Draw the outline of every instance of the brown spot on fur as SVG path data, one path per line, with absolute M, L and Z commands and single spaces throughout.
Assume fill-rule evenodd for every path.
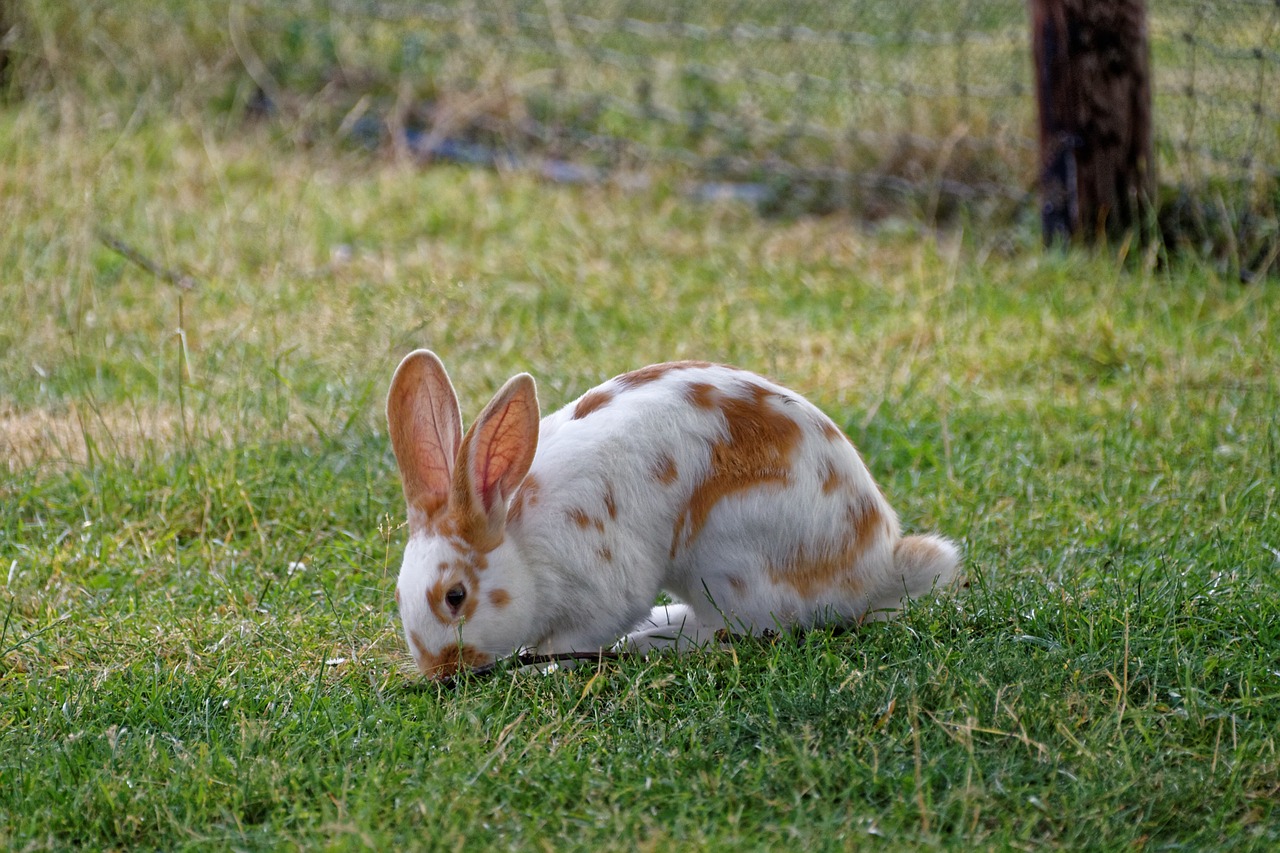
M 606 546 L 603 546 L 596 551 L 601 560 L 605 562 L 612 562 L 613 556 L 611 549 Z
M 416 633 L 410 633 L 411 641 L 414 646 L 415 663 L 423 674 L 432 679 L 445 678 L 455 674 L 463 667 L 477 667 L 491 662 L 491 657 L 480 652 L 471 646 L 452 644 L 434 654 L 428 651 Z
M 824 417 L 820 422 L 820 428 L 823 436 L 828 440 L 834 442 L 841 440 L 847 441 L 848 438 L 831 420 Z
M 727 581 L 730 587 L 736 592 L 740 594 L 745 593 L 747 589 L 747 585 L 745 581 L 742 577 L 735 575 L 729 575 Z
M 710 383 L 696 382 L 690 384 L 686 392 L 687 399 L 695 406 L 702 409 L 713 409 L 716 405 L 716 387 Z
M 409 527 L 412 532 L 423 531 L 431 532 L 444 516 L 448 507 L 445 502 L 430 502 L 421 499 L 416 503 L 407 505 L 407 519 Z
M 678 477 L 678 472 L 675 459 L 668 454 L 664 453 L 660 455 L 651 468 L 653 475 L 656 480 L 664 485 L 669 485 L 675 482 Z
M 435 500 L 430 496 L 422 496 L 408 509 L 412 527 L 427 527 L 433 519 L 439 517 L 445 507 L 445 502 L 441 500 Z
M 467 551 L 466 543 L 455 540 L 452 544 L 461 550 L 455 559 L 438 562 L 438 569 L 439 573 L 447 573 L 451 571 L 464 574 L 470 578 L 474 578 L 477 573 L 488 568 L 487 554 Z
M 566 514 L 569 519 L 580 528 L 594 527 L 598 531 L 603 532 L 604 526 L 604 522 L 589 515 L 586 511 L 578 508 L 566 511 Z
M 511 599 L 510 593 L 503 589 L 493 589 L 488 594 L 489 601 L 494 607 L 500 609 L 504 608 L 510 603 Z
M 710 467 L 705 478 L 696 485 L 683 512 L 676 519 L 670 551 L 671 557 L 697 539 L 715 506 L 724 498 L 760 488 L 785 486 L 790 480 L 790 458 L 801 437 L 801 428 L 797 422 L 772 404 L 782 396 L 758 384 L 745 383 L 745 395 L 718 394 L 714 403 L 723 413 L 728 436 L 712 443 Z
M 822 484 L 822 490 L 824 494 L 830 495 L 846 486 L 848 481 L 844 475 L 838 468 L 833 460 L 829 459 L 826 462 L 824 477 Z
M 874 502 L 856 502 L 847 508 L 849 525 L 843 538 L 817 549 L 800 547 L 779 564 L 769 564 L 767 569 L 771 582 L 788 584 L 802 597 L 811 598 L 839 584 L 850 592 L 858 592 L 863 582 L 858 563 L 864 552 L 882 536 L 889 535 L 887 520 Z
M 582 419 L 611 402 L 615 396 L 613 392 L 606 389 L 597 388 L 590 391 L 581 397 L 574 409 L 572 419 Z
M 869 542 L 877 526 L 881 526 L 883 535 L 888 535 L 892 533 L 889 520 L 880 510 L 878 505 L 870 500 L 863 499 L 849 504 L 846 509 L 846 514 L 858 537 L 865 539 Z
M 507 517 L 508 523 L 515 522 L 522 517 L 527 507 L 534 507 L 538 502 L 541 485 L 535 474 L 528 474 L 514 495 Z
M 416 661 L 426 657 L 429 653 L 419 634 L 415 631 L 409 631 L 409 638 L 411 651 Z
M 504 540 L 502 526 L 492 526 L 483 514 L 456 510 L 451 506 L 449 511 L 429 526 L 428 530 L 436 535 L 452 539 L 478 554 L 485 554 L 497 548 Z
M 617 506 L 611 484 L 606 484 L 603 500 L 606 511 L 610 519 L 617 519 Z
M 710 363 L 699 361 L 680 361 L 651 365 L 621 375 L 615 378 L 616 382 L 625 388 L 633 388 L 659 380 L 671 372 L 696 368 L 704 368 L 714 366 Z

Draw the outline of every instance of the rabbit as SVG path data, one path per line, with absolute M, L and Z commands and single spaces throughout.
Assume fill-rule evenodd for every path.
M 403 484 L 409 533 L 395 593 L 406 641 L 418 669 L 429 678 L 444 678 L 515 652 L 591 652 L 610 647 L 639 651 L 695 648 L 714 641 L 720 631 L 749 634 L 826 624 L 849 625 L 892 615 L 907 600 L 952 583 L 961 555 L 952 541 L 933 535 L 901 537 L 898 521 L 853 445 L 831 420 L 802 396 L 753 373 L 724 365 L 687 361 L 652 365 L 612 378 L 541 420 L 535 382 L 524 372 L 507 381 L 464 434 L 456 394 L 440 358 L 426 349 L 405 356 L 392 377 L 387 404 L 389 435 Z M 661 591 L 678 601 L 652 608 Z

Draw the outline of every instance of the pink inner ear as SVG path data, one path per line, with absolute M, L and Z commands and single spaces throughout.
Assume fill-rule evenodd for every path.
M 499 504 L 512 495 L 527 473 L 536 450 L 539 411 L 532 380 L 523 375 L 508 383 L 477 421 L 476 443 L 472 466 L 475 487 L 486 514 L 492 513 Z
M 409 507 L 430 515 L 444 505 L 447 499 L 452 468 L 460 443 L 461 426 L 455 393 L 437 357 L 427 351 L 417 351 L 407 356 L 396 371 L 388 397 L 388 420 L 391 440 L 402 475 L 406 499 Z
M 480 470 L 477 479 L 477 485 L 485 510 L 491 511 L 495 503 L 508 493 L 504 479 L 506 472 L 512 469 L 515 462 L 515 453 L 518 449 L 514 442 L 503 436 L 488 445 L 478 466 Z M 510 491 L 514 492 L 514 485 Z
M 520 406 L 513 401 L 512 405 L 495 414 L 491 429 L 480 434 L 475 462 L 476 476 L 475 484 L 486 512 L 492 512 L 496 504 L 514 492 L 527 471 L 528 463 L 521 465 L 527 439 L 521 424 L 525 419 L 520 411 L 511 411 Z

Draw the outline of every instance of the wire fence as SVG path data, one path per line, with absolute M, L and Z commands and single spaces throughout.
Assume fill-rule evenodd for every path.
M 1158 174 L 1162 188 L 1161 224 L 1165 232 L 1182 235 L 1200 251 L 1221 255 L 1235 255 L 1241 269 L 1275 269 L 1280 245 L 1280 19 L 1280 0 L 1237 0 L 1213 2 L 1165 0 L 1150 12 Z
M 1026 4 L 1021 0 L 722 0 L 481 0 L 472 3 L 375 0 L 246 0 L 231 17 L 247 67 L 267 97 L 321 91 L 341 132 L 363 142 L 390 141 L 423 157 L 534 165 L 560 180 L 592 180 L 671 164 L 687 171 L 697 193 L 742 195 L 776 212 L 818 212 L 846 207 L 870 216 L 907 207 L 933 220 L 955 212 L 1020 214 L 1034 209 L 1035 111 Z M 1280 174 L 1280 0 L 1164 0 L 1148 4 L 1155 103 L 1157 173 L 1175 216 L 1219 217 L 1275 240 Z

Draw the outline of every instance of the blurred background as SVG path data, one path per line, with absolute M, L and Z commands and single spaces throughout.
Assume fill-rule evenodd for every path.
M 848 210 L 872 220 L 905 214 L 930 223 L 973 219 L 998 225 L 1034 219 L 1036 167 L 1035 97 L 1028 4 L 1017 0 L 852 0 L 845 2 L 634 0 L 511 0 L 472 2 L 394 2 L 383 0 L 242 0 L 85 3 L 3 0 L 5 89 L 11 100 L 54 88 L 83 90 L 96 99 L 126 91 L 145 93 L 136 110 L 169 109 L 177 96 L 236 123 L 266 117 L 298 141 L 334 140 L 367 150 L 389 147 L 415 158 L 537 171 L 550 180 L 644 182 L 653 167 L 679 168 L 693 195 L 745 198 L 765 213 L 792 215 Z M 1280 181 L 1280 6 L 1271 0 L 1164 1 L 1148 8 L 1159 219 L 1165 242 L 1257 270 L 1275 241 Z

